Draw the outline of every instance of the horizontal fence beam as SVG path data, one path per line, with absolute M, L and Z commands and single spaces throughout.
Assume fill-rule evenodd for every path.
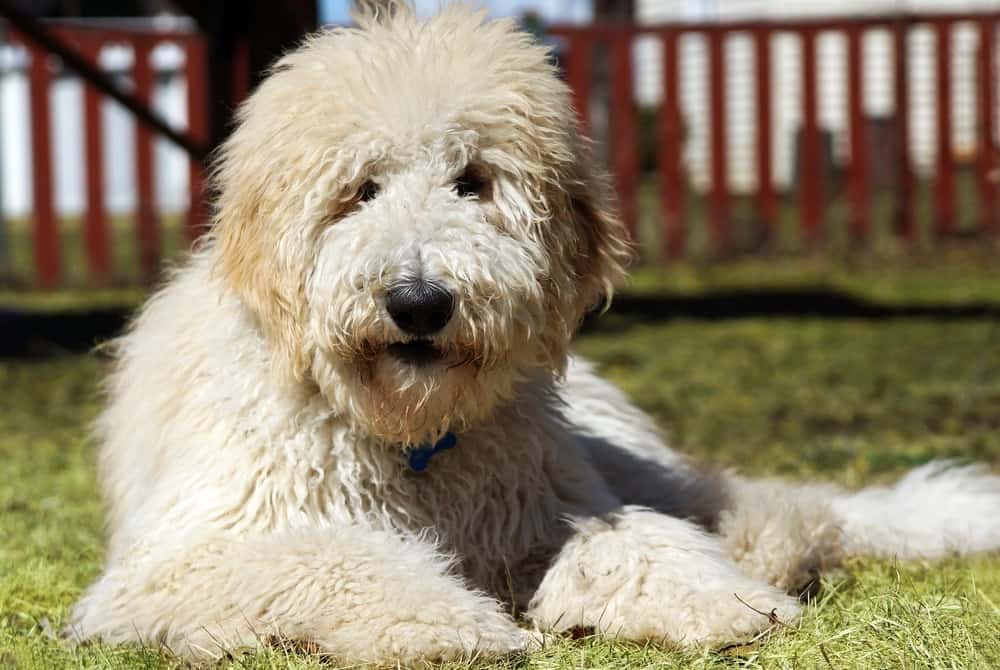
M 22 11 L 8 0 L 0 0 L 0 15 L 7 19 L 16 30 L 14 35 L 22 35 L 38 47 L 54 55 L 87 82 L 128 109 L 140 122 L 147 125 L 198 160 L 204 160 L 208 152 L 206 145 L 194 141 L 189 135 L 175 129 L 136 96 L 122 89 L 104 72 L 95 64 L 91 63 L 51 30 L 32 16 Z
M 655 35 L 667 29 L 675 30 L 681 33 L 709 33 L 714 31 L 733 32 L 751 32 L 766 29 L 778 34 L 785 32 L 838 31 L 845 32 L 857 26 L 864 29 L 879 28 L 891 28 L 895 25 L 901 23 L 911 26 L 918 26 L 937 23 L 976 22 L 982 20 L 1000 20 L 1000 11 L 989 12 L 941 13 L 897 13 L 883 16 L 861 17 L 814 17 L 806 19 L 742 20 L 716 22 L 691 21 L 659 22 L 639 25 L 614 23 L 600 23 L 584 25 L 554 24 L 546 26 L 546 33 L 555 36 L 570 36 L 586 34 L 598 39 L 606 39 L 612 35 L 625 33 L 632 36 Z

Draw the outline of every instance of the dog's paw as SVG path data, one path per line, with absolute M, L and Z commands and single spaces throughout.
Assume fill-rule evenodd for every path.
M 541 607 L 532 611 L 539 626 L 550 630 L 561 631 L 588 627 L 607 637 L 637 640 L 655 640 L 690 647 L 719 647 L 748 641 L 766 630 L 792 623 L 800 615 L 801 606 L 797 600 L 768 585 L 738 577 L 706 586 L 695 581 L 677 580 L 675 575 L 659 575 L 653 572 L 621 585 L 621 591 L 609 599 L 595 598 L 586 603 L 588 596 L 579 593 L 548 610 L 549 616 L 541 616 Z
M 590 627 L 602 635 L 639 640 L 659 640 L 687 646 L 719 646 L 746 641 L 764 630 L 793 621 L 800 612 L 799 602 L 773 587 L 744 575 L 722 552 L 717 538 L 707 535 L 689 523 L 646 511 L 630 511 L 608 522 L 589 522 L 578 525 L 579 534 L 566 545 L 545 577 L 534 597 L 528 614 L 542 630 L 562 631 Z
M 686 602 L 679 602 L 657 610 L 660 618 L 673 617 L 658 630 L 664 637 L 681 645 L 718 647 L 745 642 L 768 630 L 795 622 L 801 612 L 801 606 L 798 600 L 768 585 L 741 580 L 729 589 L 723 587 L 715 591 L 691 592 Z
M 475 658 L 508 656 L 524 653 L 539 646 L 536 636 L 530 631 L 519 627 L 511 617 L 499 612 L 488 612 L 478 611 L 467 619 L 446 617 L 436 621 L 429 620 L 400 622 L 387 628 L 381 637 L 385 648 L 379 656 L 405 662 L 420 660 L 429 661 L 471 660 Z

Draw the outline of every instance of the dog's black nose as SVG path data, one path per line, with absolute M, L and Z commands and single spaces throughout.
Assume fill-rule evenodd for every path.
M 408 334 L 416 336 L 425 336 L 433 334 L 444 328 L 451 318 L 454 307 L 454 298 L 451 293 L 436 284 L 420 280 L 393 285 L 386 294 L 386 307 L 391 317 L 398 327 Z

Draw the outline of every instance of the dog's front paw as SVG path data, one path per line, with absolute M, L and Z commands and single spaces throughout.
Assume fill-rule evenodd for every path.
M 433 661 L 468 660 L 479 657 L 509 656 L 526 652 L 537 645 L 536 639 L 530 631 L 520 628 L 512 618 L 500 612 L 486 611 L 476 611 L 463 614 L 449 613 L 443 616 L 421 616 L 419 620 L 400 622 L 388 627 L 380 637 L 386 647 L 378 656 L 406 662 L 418 660 Z
M 536 593 L 528 613 L 542 630 L 563 631 L 579 627 L 592 628 L 603 635 L 641 640 L 652 639 L 693 646 L 718 646 L 745 641 L 770 627 L 793 621 L 800 612 L 799 602 L 767 584 L 746 576 L 723 554 L 717 538 L 709 536 L 687 522 L 646 511 L 632 510 L 607 522 L 592 520 L 577 525 L 579 533 L 565 546 Z
M 649 633 L 658 633 L 663 637 L 683 645 L 698 646 L 721 646 L 748 641 L 766 630 L 796 621 L 801 611 L 801 605 L 797 600 L 766 584 L 740 579 L 727 586 L 721 584 L 717 591 L 689 591 L 685 601 L 669 605 L 666 609 L 658 608 L 661 617 L 674 617 L 668 624 L 647 631 L 642 637 L 653 637 Z

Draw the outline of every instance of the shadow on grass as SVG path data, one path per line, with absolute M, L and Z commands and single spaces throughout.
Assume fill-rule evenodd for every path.
M 130 309 L 119 307 L 77 311 L 46 312 L 38 311 L 0 309 L 0 358 L 45 358 L 68 354 L 87 352 L 121 332 L 131 313 Z
M 865 319 L 871 320 L 911 318 L 948 321 L 1000 319 L 1000 302 L 934 303 L 886 303 L 858 297 L 849 293 L 830 289 L 758 289 L 715 291 L 696 295 L 684 294 L 664 294 L 654 295 L 618 294 L 607 314 L 590 313 L 583 327 L 588 330 L 607 330 L 643 322 L 658 322 L 680 318 L 710 320 L 769 317 L 794 318 Z
M 856 318 L 872 320 L 910 318 L 948 321 L 1000 319 L 1000 303 L 991 302 L 891 304 L 869 300 L 834 290 L 752 290 L 715 291 L 697 295 L 667 294 L 652 295 L 618 294 L 607 314 L 591 313 L 583 324 L 586 331 L 612 331 L 640 323 L 650 323 L 682 318 L 687 319 L 716 320 L 768 317 L 793 318 Z M 132 308 L 117 306 L 85 310 L 39 311 L 24 309 L 0 309 L 0 358 L 42 358 L 89 351 L 120 333 L 131 315 Z

